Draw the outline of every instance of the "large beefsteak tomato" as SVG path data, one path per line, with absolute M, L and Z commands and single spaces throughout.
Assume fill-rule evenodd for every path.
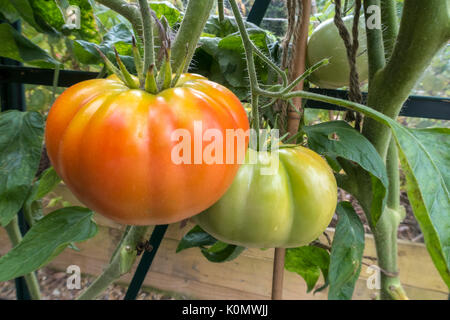
M 154 95 L 138 89 L 129 89 L 114 76 L 107 79 L 95 79 L 81 82 L 69 88 L 60 95 L 51 108 L 46 122 L 45 141 L 49 157 L 56 171 L 76 197 L 88 207 L 99 213 L 120 223 L 138 225 L 166 224 L 182 220 L 196 214 L 209 207 L 223 195 L 232 182 L 239 167 L 238 161 L 218 163 L 195 162 L 193 151 L 191 163 L 173 163 L 172 150 L 180 141 L 174 141 L 172 134 L 177 128 L 190 135 L 192 149 L 197 148 L 194 144 L 199 142 L 194 133 L 195 122 L 200 125 L 201 140 L 208 129 L 218 130 L 225 138 L 227 129 L 248 129 L 249 125 L 245 110 L 236 96 L 226 88 L 199 75 L 183 74 L 175 87 Z M 239 144 L 236 140 L 232 145 L 236 156 Z M 201 153 L 209 144 L 200 142 Z M 249 143 L 246 137 L 244 148 Z M 224 153 L 227 146 L 223 143 Z
M 295 247 L 305 245 L 316 239 L 326 228 L 329 224 L 335 211 L 337 203 L 337 184 L 332 171 L 327 162 L 316 153 L 309 149 L 298 146 L 291 148 L 285 148 L 271 152 L 259 152 L 249 149 L 246 157 L 246 161 L 240 168 L 232 185 L 221 199 L 203 213 L 193 217 L 194 221 L 207 232 L 218 239 L 228 243 L 250 247 L 268 248 L 273 247 Z

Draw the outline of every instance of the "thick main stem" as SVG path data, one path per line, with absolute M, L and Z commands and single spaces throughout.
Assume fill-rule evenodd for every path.
M 129 272 L 137 256 L 136 245 L 141 242 L 148 228 L 147 226 L 133 226 L 126 229 L 120 242 L 114 252 L 109 264 L 106 267 L 100 276 L 76 299 L 81 300 L 90 300 L 94 299 L 99 295 L 112 283 L 121 277 L 125 273 Z
M 179 29 L 172 47 L 172 70 L 178 70 L 178 67 L 186 60 L 184 73 L 188 70 L 189 65 L 195 52 L 197 44 L 208 18 L 214 3 L 214 0 L 190 0 L 187 7 L 184 18 Z
M 5 228 L 6 231 L 13 247 L 19 244 L 22 239 L 22 235 L 19 228 L 17 215 L 11 221 Z M 40 288 L 35 272 L 30 273 L 25 275 L 24 278 L 31 297 L 34 300 L 40 300 L 41 298 Z
M 445 1 L 434 0 L 428 1 L 405 1 L 402 19 L 398 37 L 394 37 L 397 32 L 395 10 L 395 2 L 390 0 L 384 2 L 382 6 L 382 18 L 384 25 L 384 32 L 378 29 L 372 30 L 367 30 L 367 35 L 369 54 L 369 90 L 368 105 L 389 117 L 395 119 L 408 96 L 422 73 L 438 50 L 448 39 L 450 32 L 450 24 L 447 5 Z M 397 274 L 397 229 L 401 218 L 399 201 L 398 153 L 395 145 L 391 138 L 391 132 L 387 127 L 372 119 L 366 118 L 363 129 L 363 133 L 373 144 L 381 156 L 386 162 L 390 183 L 388 199 L 388 206 L 375 227 L 371 226 L 374 236 L 379 264 L 383 271 L 381 275 L 381 299 L 406 299 Z M 364 3 L 366 10 L 371 3 L 379 5 L 379 1 L 367 0 Z M 367 193 L 367 185 L 360 184 L 359 193 Z M 388 63 L 384 65 L 385 57 L 389 57 Z M 386 43 L 386 50 L 381 50 Z
M 368 105 L 392 118 L 396 118 L 404 102 L 408 97 L 415 84 L 436 53 L 448 40 L 450 36 L 450 19 L 448 15 L 447 1 L 430 0 L 428 1 L 405 1 L 399 33 L 391 56 L 385 67 L 375 73 L 369 87 Z M 363 133 L 373 144 L 381 156 L 385 159 L 391 135 L 387 127 L 368 118 L 363 127 Z
M 397 231 L 401 218 L 399 211 L 386 209 L 379 220 L 376 227 L 372 228 L 375 242 L 378 261 L 378 264 L 381 269 L 381 283 L 380 298 L 384 300 L 406 300 L 408 299 L 401 284 L 398 276 L 397 257 Z

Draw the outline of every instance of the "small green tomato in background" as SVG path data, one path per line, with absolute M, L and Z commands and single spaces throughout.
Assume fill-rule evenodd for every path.
M 325 58 L 329 58 L 329 64 L 318 69 L 309 76 L 309 81 L 322 88 L 338 88 L 349 85 L 349 79 L 350 69 L 345 46 L 334 23 L 333 19 L 328 19 L 315 28 L 308 41 L 306 65 L 310 67 Z M 357 69 L 360 82 L 365 82 L 368 78 L 368 67 L 366 37 L 364 19 L 360 18 L 358 32 L 358 39 L 359 45 L 356 60 Z M 344 23 L 351 34 L 353 22 L 353 16 L 348 16 L 343 18 Z
M 210 234 L 220 240 L 228 243 L 250 247 L 268 248 L 273 247 L 295 247 L 306 245 L 316 239 L 328 226 L 333 216 L 337 203 L 337 185 L 332 170 L 324 159 L 312 150 L 298 146 L 290 148 L 284 148 L 271 152 L 259 152 L 249 149 L 246 156 L 245 162 L 240 168 L 231 186 L 222 198 L 211 207 L 202 213 L 193 217 L 194 221 Z

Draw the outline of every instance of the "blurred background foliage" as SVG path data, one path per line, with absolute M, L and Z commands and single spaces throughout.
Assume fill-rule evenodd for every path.
M 96 50 L 98 48 L 109 57 L 113 58 L 112 46 L 116 46 L 122 59 L 130 70 L 134 72 L 134 67 L 131 50 L 131 35 L 134 33 L 130 24 L 125 18 L 92 0 L 70 0 L 66 1 L 52 0 L 0 0 L 0 40 L 2 44 L 0 56 L 12 58 L 30 66 L 51 67 L 58 63 L 66 70 L 102 71 L 103 64 Z M 248 82 L 243 51 L 238 32 L 227 1 L 225 1 L 225 21 L 219 23 L 217 16 L 213 16 L 208 20 L 190 71 L 205 75 L 212 80 L 223 84 L 235 92 L 240 99 L 245 101 L 248 97 Z M 251 37 L 262 51 L 279 63 L 279 44 L 286 30 L 286 4 L 284 0 L 272 0 L 260 27 L 248 23 Z M 412 93 L 416 95 L 450 97 L 450 50 L 448 44 L 435 58 Z M 164 14 L 174 32 L 178 27 L 188 0 L 150 1 L 159 18 Z M 26 85 L 27 109 L 46 112 L 52 103 L 53 88 L 39 85 Z M 321 22 L 334 16 L 334 6 L 331 0 L 313 0 L 313 13 L 311 20 L 310 32 Z M 68 28 L 63 17 L 64 4 L 78 5 L 81 12 L 81 29 Z M 306 123 L 331 120 L 340 116 L 340 112 L 307 109 L 305 115 Z M 449 121 L 400 117 L 399 121 L 412 127 L 450 126 Z M 256 62 L 258 75 L 262 83 L 268 86 L 275 83 L 277 77 L 257 57 Z M 13 22 L 19 19 L 22 25 L 22 36 L 13 34 L 4 24 Z M 239 0 L 239 5 L 243 14 L 247 16 L 255 0 Z M 353 0 L 343 1 L 346 14 L 352 14 Z M 398 16 L 401 16 L 403 1 L 398 1 Z M 61 93 L 65 88 L 56 88 L 56 94 Z

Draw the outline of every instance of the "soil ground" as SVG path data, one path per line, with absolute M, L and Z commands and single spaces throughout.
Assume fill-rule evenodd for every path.
M 37 274 L 41 288 L 42 298 L 44 300 L 74 300 L 79 294 L 81 290 L 69 290 L 66 285 L 68 274 L 64 272 L 56 271 L 47 267 L 39 270 Z M 174 300 L 186 299 L 189 297 L 178 294 L 169 292 L 164 292 L 156 289 L 148 288 L 143 288 L 138 295 L 137 300 Z M 105 292 L 97 299 L 101 300 L 123 300 L 127 288 L 119 284 L 114 284 L 109 286 Z M 16 300 L 16 295 L 15 284 L 13 280 L 0 283 L 0 300 Z M 96 278 L 83 274 L 80 287 L 85 288 Z

